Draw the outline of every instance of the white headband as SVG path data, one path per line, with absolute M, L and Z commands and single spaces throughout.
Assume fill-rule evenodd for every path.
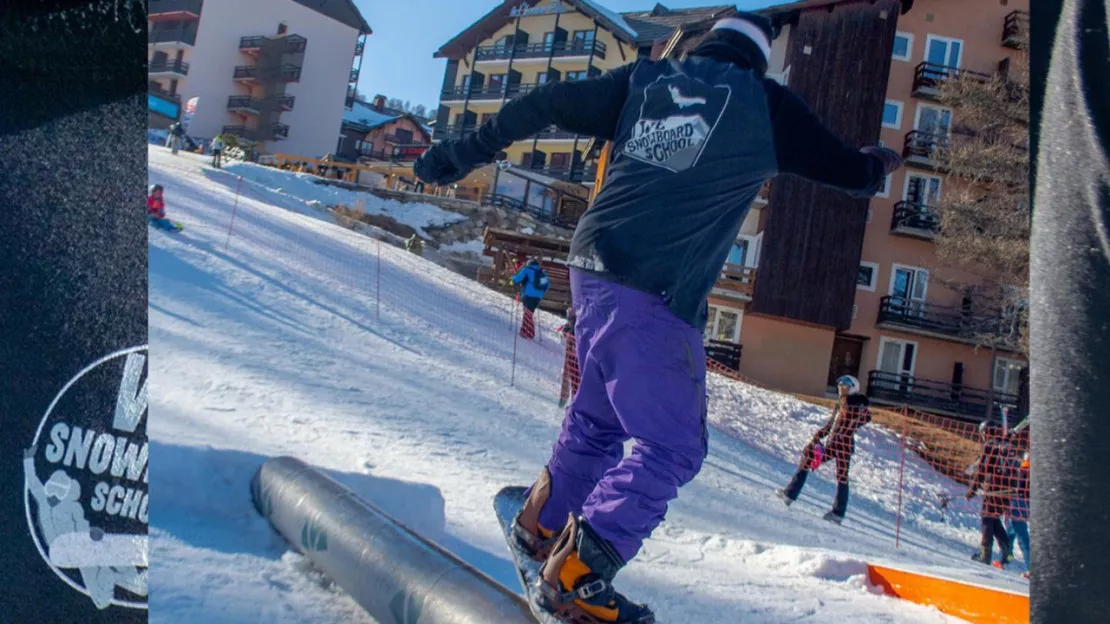
M 766 60 L 770 61 L 771 51 L 771 47 L 770 42 L 766 34 L 760 29 L 749 21 L 737 18 L 726 18 L 719 20 L 710 30 L 729 29 L 738 32 L 746 36 L 754 42 L 759 48 Z

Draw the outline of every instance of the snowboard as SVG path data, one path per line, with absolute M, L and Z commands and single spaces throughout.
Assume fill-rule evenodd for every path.
M 539 624 L 565 624 L 563 621 L 544 611 L 536 604 L 539 596 L 537 581 L 542 563 L 534 561 L 517 546 L 512 530 L 514 519 L 525 503 L 527 487 L 509 486 L 500 490 L 494 497 L 494 509 L 500 525 L 522 589 L 532 615 Z
M 52 565 L 59 568 L 126 567 L 124 566 L 148 567 L 148 535 L 104 534 L 98 539 L 91 537 L 88 532 L 72 532 L 59 535 L 49 544 L 49 558 Z
M 179 222 L 173 221 L 166 219 L 160 220 L 148 217 L 148 222 L 150 226 L 169 232 L 179 232 L 184 229 L 184 225 Z

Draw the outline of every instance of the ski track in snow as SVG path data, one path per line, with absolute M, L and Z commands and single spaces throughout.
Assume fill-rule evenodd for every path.
M 544 343 L 519 343 L 514 387 L 508 385 L 517 310 L 512 300 L 387 244 L 333 225 L 325 210 L 247 182 L 234 210 L 236 176 L 205 167 L 206 158 L 150 146 L 150 180 L 165 185 L 168 215 L 186 225 L 179 236 L 150 230 L 151 456 L 152 510 L 151 622 L 373 622 L 359 606 L 288 547 L 251 505 L 248 480 L 269 457 L 290 454 L 320 468 L 514 591 L 519 590 L 492 508 L 493 494 L 506 484 L 527 484 L 539 473 L 558 434 L 562 414 L 555 404 L 562 349 L 551 336 L 561 319 L 539 313 Z M 972 517 L 943 525 L 923 506 L 904 501 L 901 550 L 893 549 L 897 440 L 874 426 L 862 431 L 853 468 L 853 495 L 844 527 L 821 520 L 835 490 L 829 469 L 813 474 L 799 502 L 787 510 L 773 494 L 793 473 L 798 451 L 825 416 L 822 410 L 789 397 L 717 379 L 710 383 L 711 449 L 701 474 L 673 502 L 667 519 L 617 580 L 618 589 L 651 605 L 663 623 L 692 622 L 959 622 L 934 610 L 881 596 L 867 584 L 864 561 L 937 569 L 958 577 L 1020 590 L 1028 584 L 967 560 L 977 540 Z M 907 473 L 949 487 L 919 461 L 907 460 Z M 235 231 L 226 252 L 227 226 L 235 210 Z M 375 292 L 379 277 L 383 296 L 377 310 Z

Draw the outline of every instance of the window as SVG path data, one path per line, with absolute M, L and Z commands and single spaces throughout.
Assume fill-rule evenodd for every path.
M 570 164 L 571 154 L 569 153 L 555 153 L 551 155 L 550 165 L 554 169 L 564 169 L 569 168 Z
M 892 174 L 888 174 L 884 179 L 883 184 L 879 191 L 876 193 L 876 197 L 889 198 L 890 194 L 890 189 L 892 181 Z M 870 213 L 869 211 L 867 222 L 870 223 Z
M 870 292 L 874 292 L 876 287 L 878 270 L 878 264 L 871 262 L 861 262 L 859 268 L 857 279 L 857 288 L 861 290 L 865 290 Z
M 876 367 L 879 373 L 878 379 L 879 385 L 887 389 L 897 389 L 912 380 L 916 362 L 917 344 L 913 342 L 893 339 L 881 335 L 880 340 Z
M 547 73 L 541 73 L 537 75 L 536 82 L 537 84 L 542 85 L 547 83 L 551 80 L 551 76 Z
M 929 34 L 926 39 L 924 60 L 931 65 L 956 68 L 960 67 L 963 41 Z
M 405 145 L 411 145 L 413 142 L 413 131 L 408 129 L 398 129 L 393 133 L 396 135 L 398 143 Z
M 488 77 L 488 91 L 493 92 L 502 88 L 505 82 L 506 74 L 490 74 Z
M 924 313 L 929 275 L 927 270 L 919 268 L 895 264 L 892 268 L 888 294 L 891 296 L 890 305 L 893 310 L 908 316 L 920 316 Z
M 711 305 L 708 308 L 708 320 L 705 332 L 705 339 L 738 344 L 743 314 L 742 310 Z
M 946 137 L 950 134 L 952 123 L 952 114 L 951 110 L 941 107 L 928 104 L 919 104 L 916 110 L 916 114 L 914 124 L 914 129 L 926 133 Z
M 283 23 L 279 23 L 279 25 L 277 31 L 277 35 L 282 35 L 286 34 L 288 29 L 287 24 Z
M 1016 396 L 1019 394 L 1020 384 L 1020 373 L 1025 364 L 1022 361 L 998 357 L 995 361 L 995 367 L 993 373 L 993 380 L 992 387 L 994 391 Z
M 739 266 L 754 267 L 758 267 L 758 261 L 762 234 L 756 235 L 739 235 L 732 248 L 726 260 L 727 263 Z
M 585 48 L 588 42 L 592 42 L 594 39 L 594 30 L 583 30 L 581 31 L 573 31 L 572 39 L 575 48 Z
M 588 76 L 587 71 L 570 71 L 566 73 L 566 81 L 585 80 Z
M 934 207 L 939 206 L 942 178 L 936 176 L 908 173 L 904 187 L 903 200 L 923 206 Z
M 912 56 L 913 41 L 914 37 L 912 33 L 898 31 L 895 35 L 892 52 L 892 59 L 900 61 L 910 61 Z
M 903 102 L 894 100 L 887 100 L 884 104 L 882 116 L 882 128 L 900 129 L 902 121 Z

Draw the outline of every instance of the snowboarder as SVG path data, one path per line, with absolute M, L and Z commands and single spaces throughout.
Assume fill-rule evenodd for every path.
M 576 352 L 574 331 L 575 315 L 573 306 L 566 309 L 566 323 L 559 329 L 562 336 L 565 350 L 560 393 L 558 406 L 561 408 L 565 407 L 567 400 L 575 395 L 579 386 L 580 376 Z
M 981 541 L 979 551 L 973 555 L 972 559 L 992 566 L 993 542 L 998 541 L 1001 557 L 1000 565 L 1005 565 L 1012 561 L 1012 546 L 1002 522 L 1002 516 L 1010 510 L 1013 484 L 1013 471 L 1007 459 L 1009 451 L 1002 428 L 985 421 L 978 427 L 983 442 L 981 452 L 966 496 L 967 500 L 973 499 L 980 488 L 985 490 L 980 510 L 981 524 Z
M 171 149 L 172 154 L 176 155 L 183 143 L 185 132 L 183 125 L 179 122 L 174 122 L 169 128 L 168 142 Z
M 415 233 L 405 241 L 405 249 L 414 255 L 422 257 L 424 246 L 424 241 Z
M 1017 463 L 1016 475 L 1014 481 L 1013 494 L 1010 508 L 1007 514 L 1007 520 L 1009 524 L 1007 531 L 1007 538 L 1011 545 L 1011 551 L 1015 542 L 1021 547 L 1027 569 L 1031 568 L 1031 556 L 1028 524 L 1029 516 L 1029 487 L 1030 479 L 1029 470 L 1030 466 L 1029 451 L 1025 450 Z M 1025 572 L 1026 578 L 1029 572 Z
M 221 168 L 222 160 L 222 152 L 224 148 L 224 142 L 221 135 L 217 135 L 214 139 L 211 145 L 211 149 L 213 157 L 212 162 L 212 166 L 216 168 Z
M 520 336 L 531 341 L 535 337 L 534 313 L 550 286 L 549 278 L 537 260 L 532 258 L 509 280 L 512 285 L 519 285 L 523 310 Z
M 699 472 L 707 452 L 705 392 L 706 360 L 702 336 L 707 317 L 707 300 L 751 204 L 766 180 L 787 172 L 863 197 L 872 197 L 901 162 L 900 155 L 883 147 L 854 148 L 833 135 L 798 96 L 766 76 L 773 29 L 768 17 L 743 12 L 718 22 L 685 60 L 637 60 L 593 79 L 547 83 L 508 103 L 472 135 L 432 145 L 415 163 L 415 173 L 426 182 L 444 185 L 459 181 L 477 166 L 492 163 L 501 150 L 552 125 L 611 142 L 612 158 L 604 184 L 575 228 L 569 258 L 572 299 L 577 313 L 575 332 L 582 382 L 571 402 L 550 459 L 532 488 L 515 526 L 520 546 L 541 561 L 542 608 L 561 618 L 588 616 L 605 623 L 651 621 L 651 609 L 631 602 L 613 588 L 613 579 L 663 520 L 670 501 Z M 629 438 L 636 441 L 629 456 L 624 458 L 623 445 Z
M 786 488 L 776 491 L 787 506 L 795 502 L 805 484 L 809 472 L 818 468 L 825 459 L 832 458 L 836 463 L 837 491 L 832 509 L 824 515 L 824 519 L 840 524 L 845 517 L 849 495 L 849 469 L 854 450 L 854 437 L 859 428 L 871 421 L 868 398 L 860 392 L 860 386 L 857 378 L 846 375 L 837 379 L 838 401 L 828 422 L 814 434 L 812 439 L 803 450 L 799 468 Z
M 150 224 L 161 229 L 169 231 L 177 231 L 181 228 L 166 217 L 164 197 L 164 190 L 161 184 L 154 184 L 149 187 L 146 203 L 148 220 Z

